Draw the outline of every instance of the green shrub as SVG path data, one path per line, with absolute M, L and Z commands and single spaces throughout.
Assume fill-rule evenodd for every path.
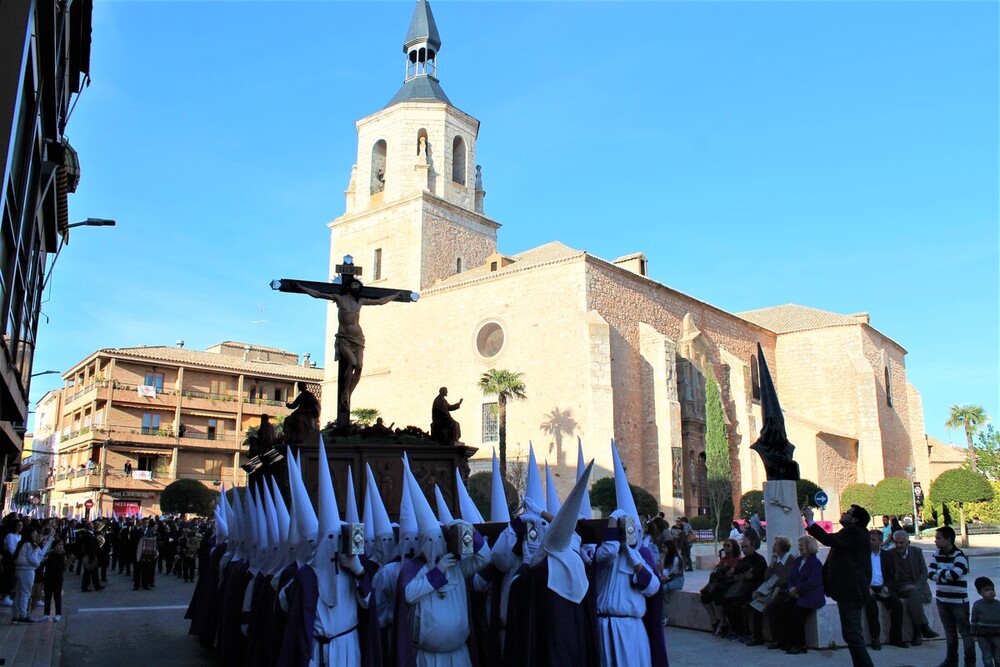
M 615 482 L 613 477 L 605 477 L 594 483 L 590 490 L 590 497 L 592 506 L 599 509 L 605 517 L 617 508 L 617 495 L 615 489 Z M 638 513 L 642 519 L 646 514 L 654 516 L 659 512 L 659 507 L 655 497 L 643 488 L 635 485 L 629 484 Z
M 170 484 L 161 492 L 160 501 L 161 512 L 172 514 L 196 514 L 203 517 L 207 517 L 213 514 L 217 493 L 200 482 L 192 479 L 180 479 Z
M 741 518 L 748 519 L 755 512 L 764 517 L 764 496 L 763 491 L 756 490 L 752 490 L 743 494 L 740 500 L 740 514 Z
M 806 479 L 796 480 L 796 491 L 799 507 L 802 507 L 806 505 L 815 506 L 815 502 L 814 498 L 816 493 L 822 489 L 815 483 Z
M 689 522 L 693 530 L 710 530 L 714 529 L 715 525 L 714 519 L 713 519 L 707 515 L 700 515 L 689 518 Z
M 846 510 L 851 505 L 857 505 L 864 508 L 870 512 L 875 503 L 875 487 L 871 485 L 863 483 L 850 484 L 842 490 L 840 498 L 842 510 Z
M 490 521 L 491 513 L 492 483 L 492 472 L 478 472 L 469 477 L 467 487 L 470 496 L 478 509 L 486 521 Z M 505 480 L 504 485 L 505 497 L 508 503 L 508 509 L 512 514 L 518 504 L 518 498 L 516 488 Z
M 874 499 L 872 507 L 866 507 L 873 516 L 880 515 L 898 516 L 912 514 L 913 508 L 912 483 L 906 479 L 890 477 L 880 481 L 874 488 Z
M 951 502 L 962 504 L 985 502 L 993 499 L 994 491 L 988 479 L 983 475 L 964 468 L 959 468 L 946 471 L 932 481 L 929 498 L 935 504 Z
M 978 519 L 984 523 L 996 524 L 1000 523 L 1000 482 L 996 481 L 990 482 L 994 492 L 993 500 L 970 503 L 966 506 L 966 514 L 969 519 Z

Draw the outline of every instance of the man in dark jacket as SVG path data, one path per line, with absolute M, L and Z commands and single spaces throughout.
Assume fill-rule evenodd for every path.
M 871 593 L 870 587 L 872 572 L 867 526 L 870 521 L 870 515 L 865 509 L 857 505 L 851 505 L 841 516 L 842 529 L 831 535 L 814 523 L 812 507 L 806 507 L 802 514 L 808 525 L 807 532 L 830 550 L 823 568 L 824 589 L 827 595 L 837 601 L 843 637 L 849 649 L 854 667 L 875 667 L 865 646 L 862 628 L 862 615 L 866 602 Z

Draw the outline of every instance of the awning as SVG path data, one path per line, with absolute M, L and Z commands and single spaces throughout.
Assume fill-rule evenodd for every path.
M 193 410 L 182 409 L 182 417 L 187 415 L 221 419 L 235 419 L 235 414 L 231 413 Z
M 116 444 L 109 448 L 113 451 L 120 452 L 124 451 L 130 453 L 145 455 L 169 455 L 172 451 L 169 449 L 146 449 L 138 447 L 133 447 L 126 444 Z

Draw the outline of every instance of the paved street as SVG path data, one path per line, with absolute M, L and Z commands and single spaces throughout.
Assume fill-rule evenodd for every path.
M 190 623 L 182 619 L 195 586 L 173 576 L 157 575 L 156 587 L 149 591 L 132 591 L 132 578 L 109 572 L 106 588 L 99 592 L 80 592 L 80 577 L 67 573 L 65 583 L 64 616 L 65 630 L 61 664 L 67 667 L 98 665 L 102 667 L 122 667 L 136 665 L 151 667 L 216 665 L 214 653 L 203 650 L 187 632 Z
M 157 587 L 150 591 L 132 591 L 132 579 L 110 572 L 107 588 L 100 592 L 81 593 L 79 576 L 66 574 L 64 621 L 53 628 L 62 630 L 62 665 L 66 667 L 93 665 L 116 667 L 127 665 L 160 666 L 217 666 L 214 652 L 203 650 L 187 632 L 188 622 L 182 618 L 194 587 L 175 577 L 157 576 Z M 700 667 L 735 664 L 757 667 L 793 666 L 800 667 L 851 665 L 846 649 L 811 651 L 805 655 L 793 656 L 759 647 L 748 648 L 737 642 L 718 639 L 707 633 L 670 627 L 667 631 L 668 649 L 672 667 Z M 944 658 L 943 640 L 934 640 L 918 648 L 902 649 L 887 647 L 871 654 L 878 667 L 934 666 Z M 969 550 L 974 576 L 986 575 L 1000 583 L 1000 557 L 996 549 L 973 549 Z M 26 626 L 13 626 L 19 633 Z M 28 629 L 37 633 L 37 625 Z

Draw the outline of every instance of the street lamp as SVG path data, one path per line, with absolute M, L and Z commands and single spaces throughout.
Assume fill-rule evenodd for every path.
M 911 482 L 911 499 L 913 511 L 914 537 L 916 540 L 920 540 L 920 522 L 918 518 L 915 492 L 916 466 L 911 463 L 904 468 L 904 473 Z
M 60 236 L 59 244 L 55 253 L 54 258 L 42 282 L 41 289 L 43 293 L 48 283 L 55 265 L 64 245 L 68 245 L 69 241 L 69 235 L 68 230 L 77 227 L 95 227 L 116 226 L 116 221 L 112 219 L 98 218 L 89 218 L 84 221 L 68 224 L 66 228 L 66 232 Z
M 54 374 L 60 374 L 60 371 L 54 370 L 45 370 L 47 371 L 42 371 L 37 373 L 33 373 L 30 377 L 35 377 L 43 375 Z

